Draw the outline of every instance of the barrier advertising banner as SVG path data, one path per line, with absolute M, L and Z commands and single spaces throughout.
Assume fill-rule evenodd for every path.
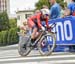
M 49 21 L 50 26 L 52 23 L 56 23 L 56 25 L 53 29 L 52 31 L 55 32 L 57 32 L 56 37 L 56 44 L 65 45 L 75 45 L 75 17 L 73 16 L 68 17 L 62 18 L 50 20 Z

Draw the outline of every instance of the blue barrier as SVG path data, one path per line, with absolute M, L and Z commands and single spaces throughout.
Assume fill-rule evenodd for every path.
M 56 41 L 56 45 L 58 45 L 55 49 L 54 51 L 58 52 L 61 51 L 63 52 L 68 51 L 75 51 L 75 46 L 74 47 L 72 46 L 70 48 L 70 44 L 71 45 L 75 45 L 75 18 L 74 16 L 68 16 L 70 17 L 61 18 L 50 20 L 49 19 L 49 24 L 52 25 L 54 23 L 56 23 L 56 25 L 53 29 L 52 31 L 55 32 L 57 32 L 56 37 L 57 38 Z M 51 45 L 53 43 L 49 42 L 53 40 L 48 40 L 48 41 Z M 45 25 L 45 23 L 42 24 Z M 69 46 L 67 46 L 68 44 Z M 59 46 L 60 45 L 62 46 Z
M 56 19 L 50 20 L 49 21 L 50 26 L 52 23 L 56 23 L 56 27 L 53 28 L 53 31 L 56 32 L 57 32 L 56 39 L 57 37 L 56 42 L 56 44 L 61 45 L 75 45 L 75 17 L 74 16 L 70 16 L 68 17 Z

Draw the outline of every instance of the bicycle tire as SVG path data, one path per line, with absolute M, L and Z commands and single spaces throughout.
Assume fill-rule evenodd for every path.
M 25 37 L 22 37 L 19 42 L 18 47 L 18 51 L 19 55 L 23 56 L 23 57 L 28 55 L 31 51 L 31 49 L 32 48 L 28 47 L 30 40 L 24 42 L 23 40 L 25 40 L 23 38 Z M 26 49 L 22 47 L 25 45 L 26 45 Z M 25 42 L 26 42 L 26 43 L 25 44 Z
M 40 54 L 44 56 L 45 55 L 46 56 L 50 55 L 53 51 L 56 45 L 56 37 L 55 33 L 49 33 L 43 36 L 42 37 L 38 43 L 38 49 L 40 53 Z M 51 49 L 49 45 L 47 46 L 49 50 L 49 52 L 46 52 L 46 53 L 42 51 L 41 47 L 41 43 L 42 41 L 45 37 L 46 36 L 51 36 L 53 39 L 53 44 Z

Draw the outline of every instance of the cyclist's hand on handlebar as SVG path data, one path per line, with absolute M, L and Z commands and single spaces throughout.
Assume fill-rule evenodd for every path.
M 46 28 L 48 29 L 46 30 L 51 31 L 52 27 L 50 26 Z
M 44 32 L 45 30 L 45 28 L 43 26 L 41 27 Z

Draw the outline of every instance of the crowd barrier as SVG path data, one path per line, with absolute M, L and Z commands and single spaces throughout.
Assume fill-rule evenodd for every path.
M 56 25 L 53 29 L 52 31 L 57 33 L 56 36 L 56 41 L 57 49 L 56 47 L 55 51 L 58 51 L 59 48 L 59 51 L 64 51 L 69 50 L 70 52 L 71 48 L 69 47 L 73 45 L 74 47 L 75 43 L 75 17 L 73 16 L 68 16 L 70 17 L 61 18 L 50 20 L 49 21 L 50 26 L 51 24 L 56 23 Z M 74 48 L 73 47 L 73 49 L 74 49 Z

